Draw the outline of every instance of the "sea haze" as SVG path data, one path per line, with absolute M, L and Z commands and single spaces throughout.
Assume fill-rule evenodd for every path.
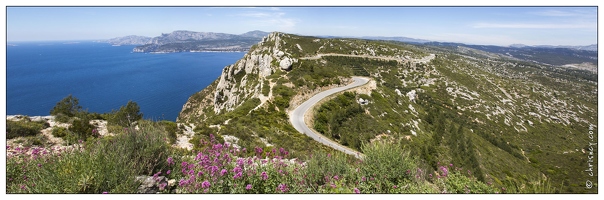
M 131 100 L 137 102 L 144 114 L 144 118 L 158 120 L 175 120 L 189 96 L 203 89 L 219 77 L 224 67 L 233 63 L 242 58 L 245 52 L 191 52 L 161 54 L 132 53 L 133 46 L 113 46 L 104 43 L 84 42 L 20 42 L 7 45 L 7 115 L 47 115 L 57 102 L 70 94 L 79 99 L 79 104 L 88 111 L 102 113 L 117 109 Z

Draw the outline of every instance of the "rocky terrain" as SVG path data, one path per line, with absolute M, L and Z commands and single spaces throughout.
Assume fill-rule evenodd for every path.
M 309 121 L 317 130 L 333 140 L 357 150 L 359 145 L 380 140 L 403 141 L 428 163 L 447 160 L 479 172 L 484 181 L 497 182 L 528 180 L 532 177 L 546 177 L 557 183 L 562 183 L 567 191 L 576 191 L 581 186 L 570 177 L 584 177 L 580 170 L 586 161 L 582 150 L 588 143 L 588 137 L 582 137 L 589 127 L 597 127 L 597 74 L 584 70 L 598 68 L 591 63 L 562 67 L 518 58 L 517 54 L 506 55 L 493 49 L 474 46 L 455 46 L 436 44 L 411 45 L 398 42 L 376 41 L 342 38 L 327 39 L 299 36 L 275 32 L 264 38 L 239 61 L 224 68 L 223 73 L 215 82 L 189 99 L 183 108 L 177 122 L 190 132 L 182 140 L 215 132 L 238 146 L 250 148 L 256 145 L 269 146 L 288 146 L 294 156 L 322 146 L 299 133 L 289 124 L 288 113 L 314 94 L 327 89 L 348 84 L 351 76 L 366 76 L 372 79 L 368 86 L 350 94 L 340 95 L 316 108 L 315 113 Z M 541 55 L 564 54 L 568 51 L 539 51 L 532 51 Z M 582 57 L 575 53 L 573 62 L 584 58 L 593 63 L 594 57 Z M 326 109 L 342 115 L 326 115 L 320 113 Z M 540 56 L 539 60 L 544 60 L 548 56 Z M 532 49 L 524 49 L 525 54 Z

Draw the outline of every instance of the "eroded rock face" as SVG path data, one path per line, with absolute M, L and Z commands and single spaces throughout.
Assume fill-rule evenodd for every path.
M 257 98 L 261 95 L 262 83 L 265 79 L 277 70 L 290 70 L 294 62 L 298 60 L 290 58 L 290 54 L 279 49 L 281 45 L 281 33 L 271 33 L 260 42 L 257 47 L 251 51 L 235 64 L 225 67 L 220 77 L 216 88 L 213 93 L 214 97 L 213 103 L 215 113 L 234 110 L 238 106 L 243 103 L 243 99 Z

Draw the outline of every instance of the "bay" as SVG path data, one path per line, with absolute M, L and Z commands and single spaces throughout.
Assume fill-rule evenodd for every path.
M 133 46 L 112 46 L 108 44 L 88 41 L 78 42 L 27 42 L 11 43 L 7 46 L 6 91 L 6 100 L 7 115 L 47 115 L 57 102 L 70 94 L 79 99 L 79 104 L 90 112 L 103 113 L 118 109 L 130 100 L 137 102 L 146 119 L 175 121 L 184 104 L 190 96 L 206 87 L 219 77 L 224 67 L 234 63 L 241 58 L 246 52 L 187 52 L 163 54 L 141 53 L 132 53 Z

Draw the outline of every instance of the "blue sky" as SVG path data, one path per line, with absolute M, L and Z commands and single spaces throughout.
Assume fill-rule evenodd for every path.
M 306 35 L 356 36 L 399 36 L 438 41 L 457 42 L 472 44 L 507 45 L 519 43 L 530 45 L 588 45 L 597 43 L 597 7 L 592 7 L 7 7 L 7 41 L 79 40 L 105 39 L 129 35 L 156 36 L 178 30 L 188 30 L 202 32 L 218 32 L 238 34 L 253 30 L 276 31 Z

